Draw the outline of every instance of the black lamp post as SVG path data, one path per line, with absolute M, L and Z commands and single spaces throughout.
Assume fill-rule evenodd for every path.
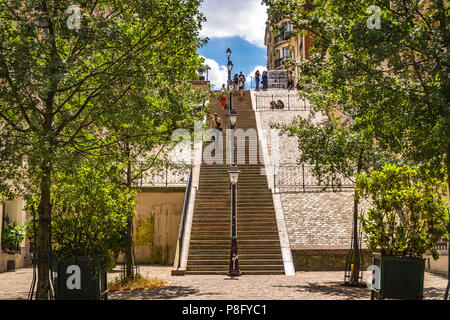
M 238 256 L 237 237 L 237 184 L 240 172 L 235 163 L 230 168 L 228 172 L 230 177 L 231 189 L 231 203 L 232 207 L 231 226 L 231 250 L 229 267 L 228 276 L 233 277 L 239 277 L 241 274 L 239 268 Z
M 233 64 L 231 60 L 230 59 L 231 54 L 231 50 L 229 47 L 226 52 L 228 61 L 227 65 L 228 73 L 228 81 L 227 90 L 230 90 L 231 78 L 231 72 L 233 68 Z M 232 105 L 232 94 L 230 91 L 229 104 L 229 109 L 231 110 L 233 106 Z

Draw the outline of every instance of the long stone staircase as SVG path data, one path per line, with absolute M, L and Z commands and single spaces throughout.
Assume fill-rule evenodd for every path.
M 272 196 L 271 192 L 267 186 L 267 176 L 260 173 L 264 166 L 258 151 L 259 143 L 255 138 L 247 138 L 245 146 L 245 164 L 237 163 L 241 172 L 239 178 L 237 196 L 237 216 L 238 252 L 240 269 L 243 275 L 260 274 L 285 274 Z M 186 274 L 226 274 L 228 270 L 230 251 L 231 200 L 228 170 L 230 166 L 226 159 L 227 137 L 224 130 L 222 135 L 223 147 L 223 159 L 222 164 L 206 164 L 204 158 L 201 166 L 199 187 L 196 195 L 189 249 Z M 254 112 L 251 105 L 250 93 L 246 91 L 243 100 L 239 99 L 238 95 L 233 94 L 233 104 L 239 115 L 235 129 L 241 129 L 246 130 L 252 128 L 256 131 L 256 124 Z M 226 129 L 228 126 L 228 109 L 222 110 L 215 98 L 212 102 L 212 113 L 217 112 L 222 119 Z M 257 164 L 252 164 L 249 160 L 254 151 L 257 156 Z M 209 144 L 215 142 L 204 142 L 203 151 Z M 234 156 L 237 162 L 237 150 Z

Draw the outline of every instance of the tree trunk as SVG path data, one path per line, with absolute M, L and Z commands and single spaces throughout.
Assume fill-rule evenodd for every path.
M 133 248 L 133 217 L 129 217 L 127 225 L 126 248 L 125 252 L 126 272 L 126 277 L 131 278 L 135 276 L 133 271 L 133 267 L 135 263 L 134 259 Z M 132 185 L 132 180 L 131 163 L 129 160 L 127 167 L 127 187 L 131 189 Z M 129 158 L 129 149 L 127 145 L 128 153 L 128 160 Z
M 38 206 L 39 218 L 39 228 L 40 234 L 38 246 L 38 276 L 37 299 L 42 300 L 46 300 L 50 299 L 51 288 L 50 283 L 50 263 L 49 259 L 51 242 L 50 241 L 51 207 L 51 195 L 50 191 L 51 179 L 51 163 L 47 156 L 41 164 L 42 175 L 40 188 L 41 190 L 39 208 Z
M 358 202 L 354 199 L 353 218 L 353 246 L 354 250 L 353 261 L 353 274 L 351 282 L 355 284 L 359 283 L 359 274 L 361 266 L 360 255 L 360 251 L 358 239 Z M 358 175 L 362 169 L 362 160 L 363 150 L 361 150 L 358 160 L 357 169 Z
M 448 194 L 447 194 L 449 202 L 450 204 L 450 141 L 448 144 L 447 142 L 446 153 L 446 158 L 447 176 L 447 180 Z

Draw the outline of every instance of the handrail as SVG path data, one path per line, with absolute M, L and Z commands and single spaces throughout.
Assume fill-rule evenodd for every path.
M 334 186 L 334 181 L 332 180 L 330 185 L 319 183 L 318 179 L 310 171 L 312 165 L 304 163 L 300 164 L 274 164 L 273 178 L 274 182 L 274 193 L 304 193 L 308 191 L 335 192 Z M 341 183 L 340 187 L 341 191 L 348 190 L 353 190 L 355 185 L 354 181 L 345 177 L 341 177 Z M 286 177 L 289 177 L 289 181 L 286 181 Z M 277 180 L 281 178 L 281 181 Z
M 191 163 L 189 176 L 186 189 L 184 200 L 182 215 L 180 224 L 180 228 L 178 238 L 178 259 L 177 270 L 180 268 L 182 252 L 183 238 L 184 234 L 184 230 L 186 215 L 186 211 L 187 213 L 190 197 L 190 192 L 192 184 L 193 165 Z

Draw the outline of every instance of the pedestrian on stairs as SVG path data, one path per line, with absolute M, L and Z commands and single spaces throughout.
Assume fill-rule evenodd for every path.
M 244 94 L 245 82 L 245 78 L 241 70 L 241 73 L 239 77 L 239 81 L 238 83 L 240 95 L 240 99 L 242 99 Z
M 233 81 L 232 81 L 234 85 L 233 86 L 233 91 L 236 92 L 237 92 L 238 84 L 238 74 L 235 74 L 233 78 Z
M 212 129 L 212 140 L 214 141 L 218 141 L 221 133 L 223 129 L 223 122 L 221 118 L 219 117 L 217 113 L 213 113 L 213 118 L 211 119 L 209 128 Z
M 224 83 L 220 92 L 220 95 L 219 102 L 222 108 L 224 111 L 227 100 L 227 95 L 225 85 Z
M 267 71 L 263 71 L 262 78 L 263 91 L 264 89 L 265 91 L 268 87 L 268 76 Z
M 260 79 L 261 75 L 259 70 L 257 70 L 255 74 L 256 90 L 256 91 L 260 91 L 259 90 Z

